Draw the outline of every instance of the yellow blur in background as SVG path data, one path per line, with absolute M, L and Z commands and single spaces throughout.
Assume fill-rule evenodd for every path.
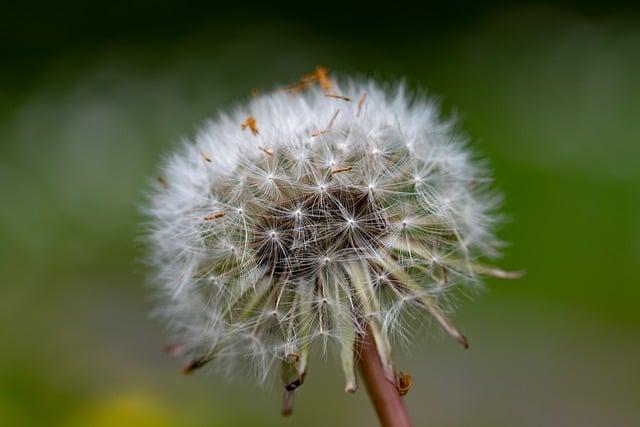
M 150 392 L 130 390 L 116 395 L 106 396 L 98 400 L 89 402 L 72 415 L 69 423 L 69 427 L 83 427 L 87 426 L 98 427 L 111 427 L 115 426 L 128 427 L 168 427 L 178 425 L 171 412 L 167 410 L 166 402 L 159 399 Z

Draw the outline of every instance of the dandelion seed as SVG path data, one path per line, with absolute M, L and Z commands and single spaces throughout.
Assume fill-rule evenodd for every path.
M 331 118 L 325 129 L 330 129 L 333 125 L 341 110 L 339 109 L 337 109 Z
M 358 102 L 357 107 L 357 111 L 356 115 L 358 118 L 360 114 L 365 101 L 367 97 L 367 92 L 363 93 Z
M 203 217 L 203 220 L 208 221 L 224 217 L 225 215 L 225 213 L 221 211 L 220 211 Z
M 341 110 L 337 109 L 332 116 L 326 127 L 322 130 L 311 133 L 311 137 L 316 137 L 323 134 L 327 133 L 330 130 L 339 114 Z
M 273 152 L 272 150 L 265 147 L 260 146 L 257 148 L 269 156 L 273 156 Z
M 183 367 L 182 372 L 185 376 L 200 368 L 204 366 L 209 360 L 205 358 L 199 358 L 191 361 L 186 365 Z
M 352 99 L 346 96 L 329 93 L 328 93 L 324 95 L 326 96 L 325 97 L 337 99 L 342 100 L 348 102 Z
M 351 171 L 353 168 L 349 166 L 344 166 L 346 167 L 341 167 L 335 168 L 331 170 L 331 175 L 347 172 Z
M 157 176 L 156 179 L 156 180 L 160 186 L 164 189 L 168 189 L 168 184 L 165 179 L 161 176 Z

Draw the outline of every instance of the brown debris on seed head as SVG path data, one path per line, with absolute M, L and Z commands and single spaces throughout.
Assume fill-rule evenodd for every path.
M 285 87 L 284 90 L 295 95 L 300 93 L 315 84 L 318 84 L 326 96 L 332 98 L 343 100 L 348 102 L 351 98 L 337 94 L 333 90 L 334 83 L 329 76 L 329 69 L 323 66 L 317 66 L 315 70 L 302 76 L 299 81 L 291 85 Z
M 182 369 L 182 374 L 184 375 L 188 375 L 192 373 L 193 371 L 198 369 L 202 367 L 207 363 L 209 362 L 209 359 L 205 357 L 201 358 L 198 358 L 191 361 L 186 364 Z
M 258 136 L 259 132 L 256 119 L 253 116 L 249 116 L 241 125 L 242 130 L 250 129 L 250 130 L 254 136 Z
M 333 98 L 342 100 L 348 102 L 350 102 L 351 98 L 344 96 L 331 93 L 326 93 L 325 96 L 329 98 Z
M 365 91 L 361 97 L 358 102 L 358 104 L 356 116 L 358 117 L 360 114 L 365 101 L 367 97 L 367 93 Z
M 201 151 L 201 157 L 207 162 L 211 163 L 212 161 L 208 154 L 207 153 L 203 151 L 202 153 Z
M 326 127 L 324 129 L 312 132 L 310 135 L 311 137 L 315 137 L 319 136 L 328 132 L 329 130 L 333 125 L 341 110 L 337 109 L 330 120 Z
M 273 156 L 273 151 L 265 147 L 260 146 L 260 147 L 257 148 L 262 151 L 269 156 Z
M 168 184 L 166 180 L 161 176 L 157 176 L 156 179 L 156 180 L 160 186 L 164 189 L 168 189 Z
M 400 396 L 405 396 L 411 388 L 412 382 L 412 378 L 410 374 L 403 372 L 399 372 L 397 378 L 396 387 Z
M 352 167 L 346 166 L 344 167 L 339 167 L 332 169 L 331 173 L 330 174 L 332 175 L 340 173 L 347 172 L 352 170 Z
M 222 211 L 220 211 L 203 217 L 203 220 L 208 221 L 224 217 L 225 215 L 226 214 Z
M 325 67 L 321 66 L 317 66 L 315 70 L 311 75 L 316 79 L 321 87 L 325 93 L 329 93 L 331 90 L 333 85 L 331 80 L 329 79 L 328 74 L 329 70 Z
M 321 66 L 317 66 L 313 72 L 303 75 L 298 82 L 285 87 L 284 90 L 296 95 L 311 86 L 318 83 L 325 93 L 329 93 L 333 85 L 328 76 L 329 70 L 325 67 Z

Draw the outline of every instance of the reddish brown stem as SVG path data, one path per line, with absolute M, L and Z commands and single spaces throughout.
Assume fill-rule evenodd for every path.
M 395 385 L 386 378 L 380 358 L 373 338 L 370 334 L 364 337 L 360 350 L 359 366 L 361 375 L 363 377 L 367 391 L 377 414 L 382 427 L 411 427 L 411 422 L 403 401 Z

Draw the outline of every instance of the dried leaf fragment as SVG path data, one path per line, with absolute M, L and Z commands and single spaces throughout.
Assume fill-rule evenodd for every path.
M 254 136 L 258 136 L 259 132 L 256 119 L 253 116 L 249 116 L 241 125 L 242 130 L 250 129 L 250 130 Z
M 351 98 L 349 98 L 349 97 L 331 93 L 327 93 L 326 95 L 325 93 L 325 97 L 338 99 L 350 102 Z
M 202 153 L 201 151 L 201 157 L 207 162 L 211 163 L 212 161 L 208 154 L 207 153 L 203 151 Z
M 356 115 L 358 118 L 360 114 L 365 101 L 367 97 L 367 93 L 365 92 L 360 98 L 358 102 L 358 106 Z
M 165 189 L 168 189 L 168 184 L 165 179 L 161 176 L 157 176 L 156 179 L 156 180 L 161 187 Z
M 412 378 L 410 374 L 401 371 L 398 374 L 396 385 L 398 392 L 401 396 L 405 396 L 411 388 L 412 382 Z
M 220 211 L 203 217 L 203 220 L 208 221 L 224 217 L 225 215 L 226 214 L 222 211 Z
M 340 173 L 347 172 L 352 170 L 352 167 L 346 166 L 342 167 L 339 167 L 332 169 L 330 174 L 332 175 Z
M 266 154 L 270 156 L 273 156 L 273 151 L 265 147 L 259 146 L 261 147 L 257 147 Z

